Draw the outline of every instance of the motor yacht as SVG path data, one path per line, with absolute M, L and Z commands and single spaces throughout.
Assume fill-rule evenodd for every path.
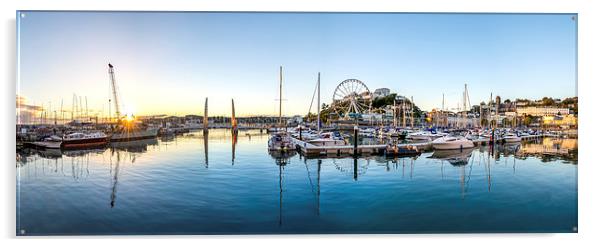
M 465 137 L 459 136 L 445 136 L 434 140 L 432 143 L 433 149 L 438 150 L 444 150 L 461 149 L 472 148 L 474 147 L 474 143 L 470 140 L 466 139 Z

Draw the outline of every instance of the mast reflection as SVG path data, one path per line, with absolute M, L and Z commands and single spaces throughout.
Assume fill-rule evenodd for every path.
M 283 175 L 284 167 L 289 163 L 291 158 L 295 156 L 297 153 L 296 151 L 292 151 L 288 150 L 290 151 L 270 151 L 269 153 L 271 157 L 275 160 L 275 162 L 279 169 L 279 227 L 283 226 L 282 225 L 282 216 L 283 194 Z
M 208 143 L 209 131 L 207 130 L 203 130 L 203 137 L 204 153 L 205 163 L 205 167 L 208 168 Z
M 231 132 L 231 141 L 232 149 L 231 147 L 232 153 L 232 159 L 231 161 L 233 166 L 234 164 L 235 158 L 236 148 L 238 137 L 238 131 L 237 129 L 233 129 Z

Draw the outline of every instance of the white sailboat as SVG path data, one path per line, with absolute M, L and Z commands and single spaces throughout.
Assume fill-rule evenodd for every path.
M 291 136 L 287 131 L 283 130 L 282 125 L 282 66 L 280 66 L 279 99 L 279 127 L 277 132 L 272 135 L 268 142 L 268 147 L 269 151 L 280 151 L 284 152 L 295 149 L 295 145 Z

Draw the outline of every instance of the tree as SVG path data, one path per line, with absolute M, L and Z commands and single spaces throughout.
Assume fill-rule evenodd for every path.
M 483 118 L 482 120 L 481 118 L 481 126 L 485 127 L 488 126 L 489 126 L 489 121 L 487 119 Z
M 372 107 L 375 108 L 380 108 L 388 105 L 392 105 L 397 95 L 398 94 L 392 93 L 394 94 L 390 94 L 387 96 L 378 98 L 373 100 L 372 103 Z
M 527 127 L 528 126 L 532 124 L 534 119 L 532 115 L 528 115 L 524 117 L 524 123 Z
M 555 105 L 555 102 L 553 98 L 544 97 L 542 100 L 543 105 L 546 106 L 551 106 Z
M 508 126 L 512 124 L 512 121 L 508 118 L 504 118 L 502 121 L 503 126 Z

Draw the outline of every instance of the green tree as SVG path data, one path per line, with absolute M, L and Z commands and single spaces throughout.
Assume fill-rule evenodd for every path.
M 388 105 L 392 105 L 397 95 L 396 93 L 392 93 L 394 94 L 390 94 L 387 96 L 378 98 L 373 100 L 372 103 L 372 107 L 375 108 L 381 108 Z
M 533 123 L 534 119 L 532 115 L 528 115 L 524 117 L 524 124 L 527 126 L 531 125 Z

